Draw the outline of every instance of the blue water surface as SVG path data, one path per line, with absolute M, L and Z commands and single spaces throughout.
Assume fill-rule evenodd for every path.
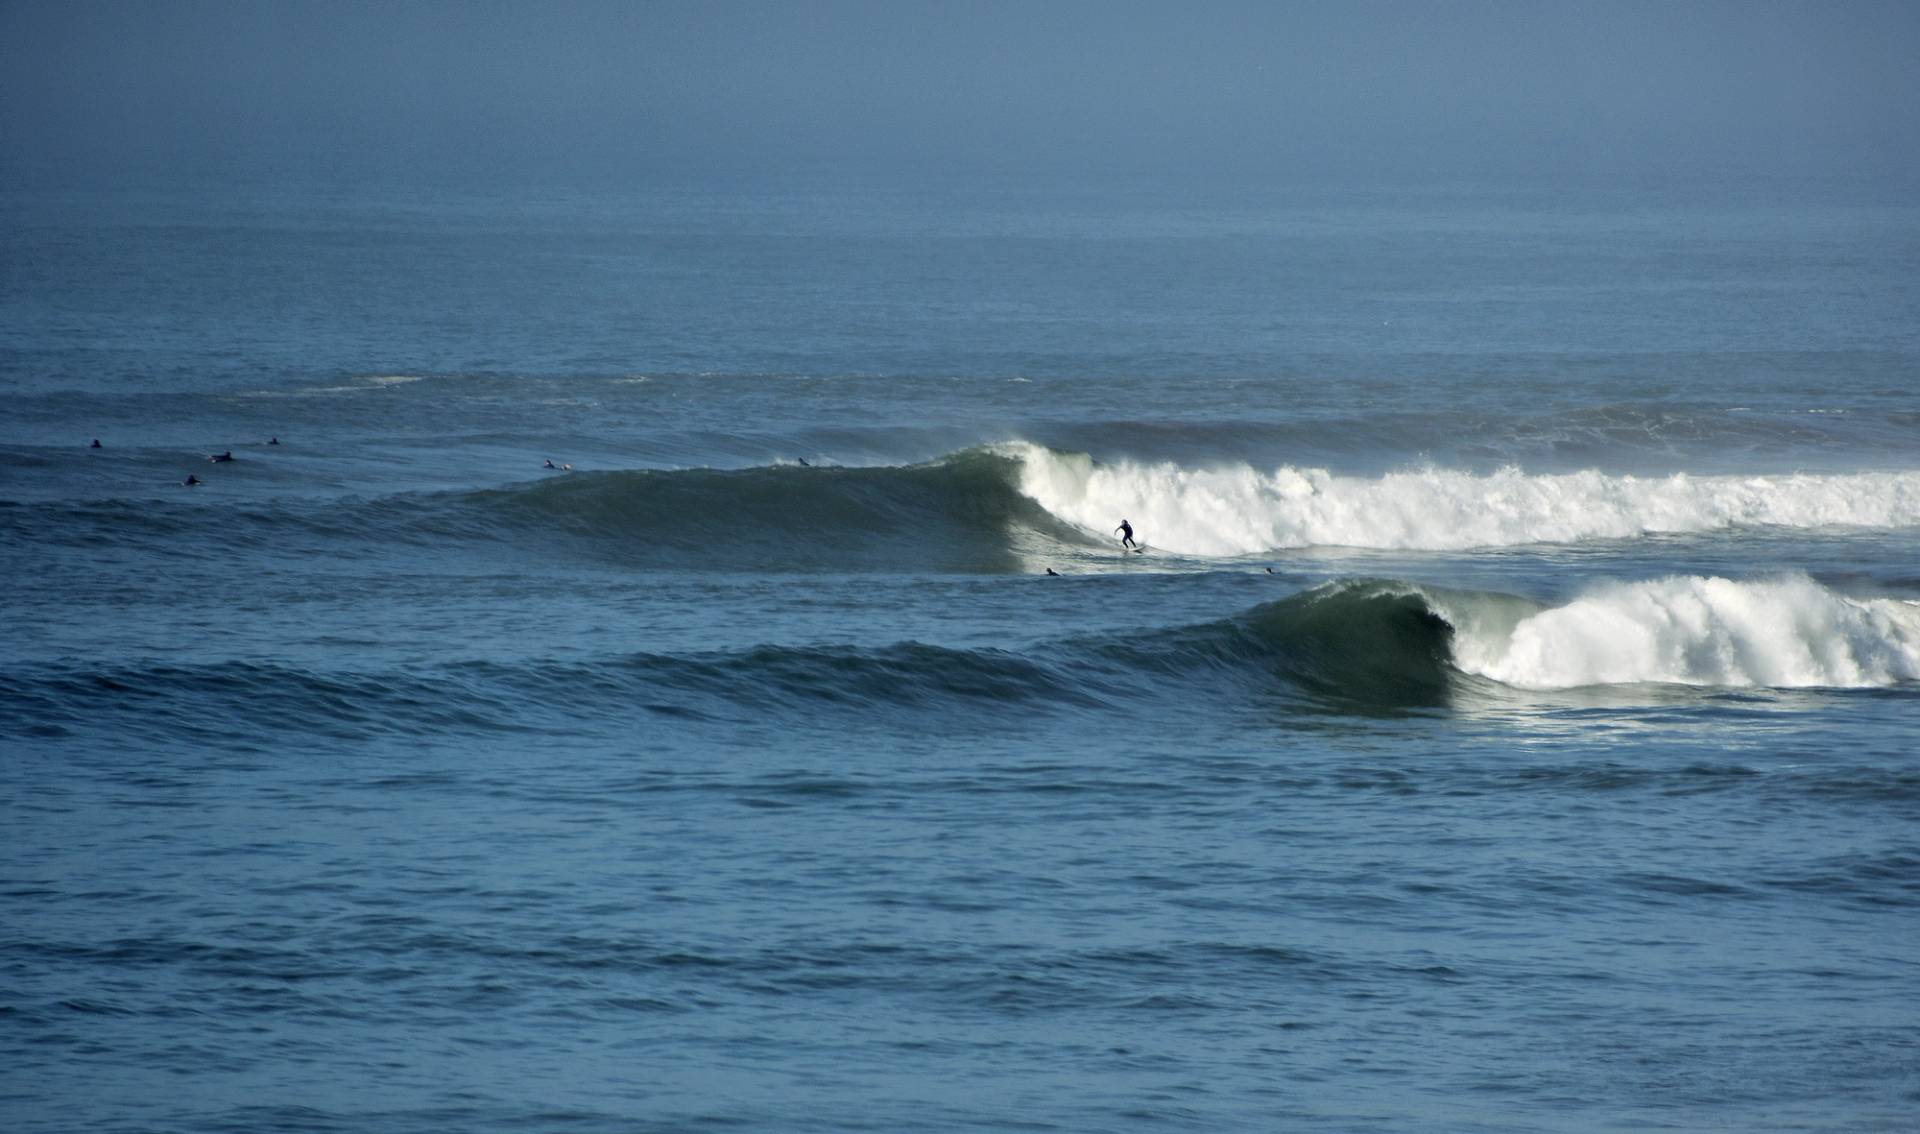
M 1913 941 L 1920 938 L 1920 309 L 1920 212 L 1896 194 L 1852 184 L 1158 188 L 991 185 L 442 185 L 272 174 L 102 188 L 32 170 L 0 190 L 0 536 L 0 1117 L 30 1131 L 917 1130 L 1906 1130 L 1920 1108 Z M 1352 541 L 1214 548 L 1299 512 Z M 1526 670 L 1474 668 L 1526 619 L 1551 644 Z M 1620 531 L 1561 524 L 1641 506 L 1663 502 Z M 1498 541 L 1457 547 L 1456 522 L 1492 517 Z M 1107 542 L 1125 514 L 1150 546 L 1136 557 Z

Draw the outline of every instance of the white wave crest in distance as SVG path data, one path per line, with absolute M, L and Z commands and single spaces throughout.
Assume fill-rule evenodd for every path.
M 1640 477 L 1588 471 L 1540 476 L 1509 467 L 1486 475 L 1437 468 L 1398 472 L 1375 478 L 1336 476 L 1326 470 L 1285 466 L 1264 472 L 1242 463 L 1196 468 L 1166 462 L 1097 464 L 1089 458 L 1019 442 L 1001 449 L 1021 460 L 1020 489 L 1055 516 L 1095 533 L 1110 532 L 1123 517 L 1130 519 L 1139 538 L 1164 550 L 1207 556 L 1253 555 L 1278 549 L 1323 546 L 1408 550 L 1445 550 L 1627 538 L 1652 533 L 1680 533 L 1755 526 L 1810 528 L 1831 526 L 1900 527 L 1920 524 L 1920 471 L 1841 474 Z

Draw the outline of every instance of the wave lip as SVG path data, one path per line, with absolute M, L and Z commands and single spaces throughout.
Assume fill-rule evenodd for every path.
M 1456 628 L 1452 659 L 1457 669 L 1522 689 L 1547 690 L 1603 685 L 1653 683 L 1701 686 L 1797 688 L 1867 688 L 1920 680 L 1920 602 L 1888 598 L 1856 598 L 1837 593 L 1802 575 L 1754 582 L 1702 576 L 1674 577 L 1604 586 L 1569 603 L 1515 619 L 1486 618 L 1466 600 L 1435 601 L 1436 611 Z
M 1097 464 L 1089 457 L 1021 443 L 1003 449 L 1021 460 L 1019 490 L 1053 515 L 1088 531 L 1106 531 L 1125 515 L 1156 548 L 1211 557 L 1252 555 L 1279 549 L 1324 546 L 1403 550 L 1457 550 L 1772 526 L 1806 529 L 1842 526 L 1884 528 L 1920 525 L 1920 471 L 1866 473 L 1639 477 L 1590 471 L 1534 475 L 1509 466 L 1488 474 L 1429 468 L 1369 478 L 1336 475 L 1324 469 L 1282 466 L 1266 473 L 1244 463 L 1188 468 L 1170 462 Z

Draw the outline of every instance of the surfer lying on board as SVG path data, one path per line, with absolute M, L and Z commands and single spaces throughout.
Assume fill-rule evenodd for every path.
M 1123 518 L 1115 532 L 1122 534 L 1122 547 L 1137 547 L 1133 538 L 1133 530 L 1129 521 Z

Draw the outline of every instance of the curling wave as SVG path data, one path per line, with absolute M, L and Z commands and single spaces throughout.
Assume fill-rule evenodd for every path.
M 1256 610 L 1247 621 L 1261 630 L 1277 656 L 1295 657 L 1304 646 L 1316 659 L 1333 658 L 1336 688 L 1409 691 L 1447 685 L 1455 674 L 1531 691 L 1640 684 L 1746 688 L 1876 688 L 1920 681 L 1920 599 L 1847 596 L 1800 574 L 1758 581 L 1688 575 L 1602 585 L 1564 604 L 1548 607 L 1517 596 L 1437 588 L 1390 581 L 1347 581 L 1325 585 Z M 1314 676 L 1326 673 L 1325 661 L 1315 660 Z

